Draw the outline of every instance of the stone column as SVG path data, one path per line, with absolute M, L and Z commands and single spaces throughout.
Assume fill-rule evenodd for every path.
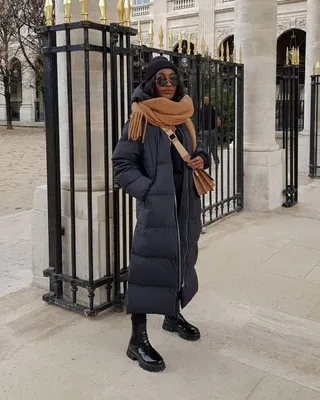
M 283 184 L 283 152 L 275 142 L 275 114 L 274 110 L 276 94 L 276 51 L 277 29 L 277 0 L 236 0 L 235 5 L 235 45 L 238 50 L 242 45 L 245 76 L 244 81 L 245 98 L 244 103 L 244 113 L 245 181 L 245 209 L 257 211 L 267 211 L 281 206 L 283 200 L 282 196 Z
M 214 56 L 215 34 L 215 12 L 214 14 L 215 6 L 214 1 L 210 0 L 198 0 L 199 2 L 199 46 L 201 42 L 203 36 L 210 53 Z
M 29 67 L 25 69 L 22 75 L 22 104 L 20 110 L 20 122 L 31 122 L 35 121 L 35 110 L 34 103 L 35 97 L 34 99 L 35 92 L 34 85 L 35 87 L 34 71 Z
M 105 249 L 105 216 L 104 205 L 106 201 L 104 175 L 103 96 L 102 54 L 97 52 L 90 52 L 90 82 L 92 161 L 92 173 L 93 239 L 93 250 L 94 280 L 105 275 L 106 268 Z M 84 52 L 72 52 L 71 59 L 73 98 L 75 193 L 76 232 L 77 262 L 77 277 L 88 280 L 88 222 L 87 199 L 87 168 L 85 94 L 85 82 Z M 58 57 L 59 128 L 60 132 L 60 147 L 62 187 L 61 197 L 62 215 L 62 224 L 66 234 L 62 237 L 63 257 L 63 273 L 71 273 L 71 225 L 70 202 L 69 149 L 68 105 L 66 56 L 62 52 Z M 48 266 L 47 215 L 47 190 L 45 185 L 36 189 L 33 216 L 33 261 L 34 283 L 47 288 L 48 280 L 42 276 L 42 270 Z M 89 21 L 100 22 L 99 2 L 89 0 Z M 117 7 L 117 0 L 110 0 L 108 4 L 108 23 L 118 22 Z M 84 31 L 80 29 L 71 32 L 71 44 L 84 44 Z M 56 24 L 64 23 L 63 0 L 56 0 Z M 102 34 L 89 29 L 89 43 L 102 46 Z M 71 12 L 72 22 L 81 20 L 79 2 L 73 2 Z M 111 119 L 110 82 L 108 82 L 109 126 L 109 135 L 111 136 Z M 65 45 L 65 32 L 57 34 L 57 46 Z M 78 295 L 87 301 L 87 295 L 86 291 L 79 290 Z M 97 290 L 95 299 L 98 303 L 102 301 Z M 105 295 L 105 290 L 101 289 L 101 296 Z M 108 70 L 108 80 L 110 80 L 110 75 Z M 110 57 L 107 64 L 110 65 Z
M 168 3 L 167 1 L 159 0 L 154 0 L 153 3 L 153 13 L 154 35 L 154 47 L 156 48 L 160 48 L 159 45 L 159 37 L 160 27 L 162 26 L 164 34 L 164 48 L 167 49 L 168 39 L 168 34 L 169 34 L 167 26 L 167 13 Z

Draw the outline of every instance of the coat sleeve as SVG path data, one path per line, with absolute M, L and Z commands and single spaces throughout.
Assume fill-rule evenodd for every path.
M 139 200 L 143 201 L 148 193 L 152 185 L 152 180 L 143 173 L 143 168 L 141 164 L 142 156 L 142 146 L 141 141 L 128 140 L 128 124 L 126 124 L 123 130 L 122 136 L 115 149 L 112 159 L 113 164 L 115 181 L 131 196 Z
M 193 155 L 193 158 L 200 156 L 201 157 L 204 159 L 204 169 L 206 169 L 210 168 L 211 164 L 211 158 L 207 152 L 202 148 L 198 146 Z

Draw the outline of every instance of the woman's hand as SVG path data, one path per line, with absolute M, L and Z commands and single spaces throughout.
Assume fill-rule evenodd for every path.
M 189 167 L 195 170 L 199 170 L 204 168 L 204 160 L 201 156 L 197 156 L 197 157 L 193 159 L 187 164 L 188 166 Z

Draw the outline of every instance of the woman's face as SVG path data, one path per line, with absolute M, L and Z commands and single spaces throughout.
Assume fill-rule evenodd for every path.
M 161 69 L 156 75 L 156 93 L 158 97 L 164 97 L 170 100 L 172 100 L 176 92 L 177 85 L 179 84 L 179 78 L 177 74 L 171 69 Z

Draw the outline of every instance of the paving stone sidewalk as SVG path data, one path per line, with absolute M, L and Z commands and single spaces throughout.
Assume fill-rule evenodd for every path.
M 130 320 L 128 316 L 107 312 L 91 320 L 42 302 L 41 296 L 45 291 L 29 286 L 31 279 L 31 250 L 29 213 L 21 213 L 0 218 L 0 300 L 0 400 L 41 400 L 45 398 L 64 400 L 156 400 L 160 399 L 221 400 L 320 400 L 320 182 L 305 181 L 300 191 L 300 204 L 291 209 L 280 209 L 275 212 L 262 214 L 244 212 L 223 221 L 208 229 L 201 239 L 198 269 L 201 287 L 200 292 L 185 312 L 188 319 L 198 325 L 202 332 L 202 339 L 196 343 L 189 343 L 161 330 L 161 316 L 149 317 L 149 333 L 152 342 L 165 358 L 168 370 L 160 374 L 150 374 L 139 369 L 135 363 L 124 357 L 130 331 Z

